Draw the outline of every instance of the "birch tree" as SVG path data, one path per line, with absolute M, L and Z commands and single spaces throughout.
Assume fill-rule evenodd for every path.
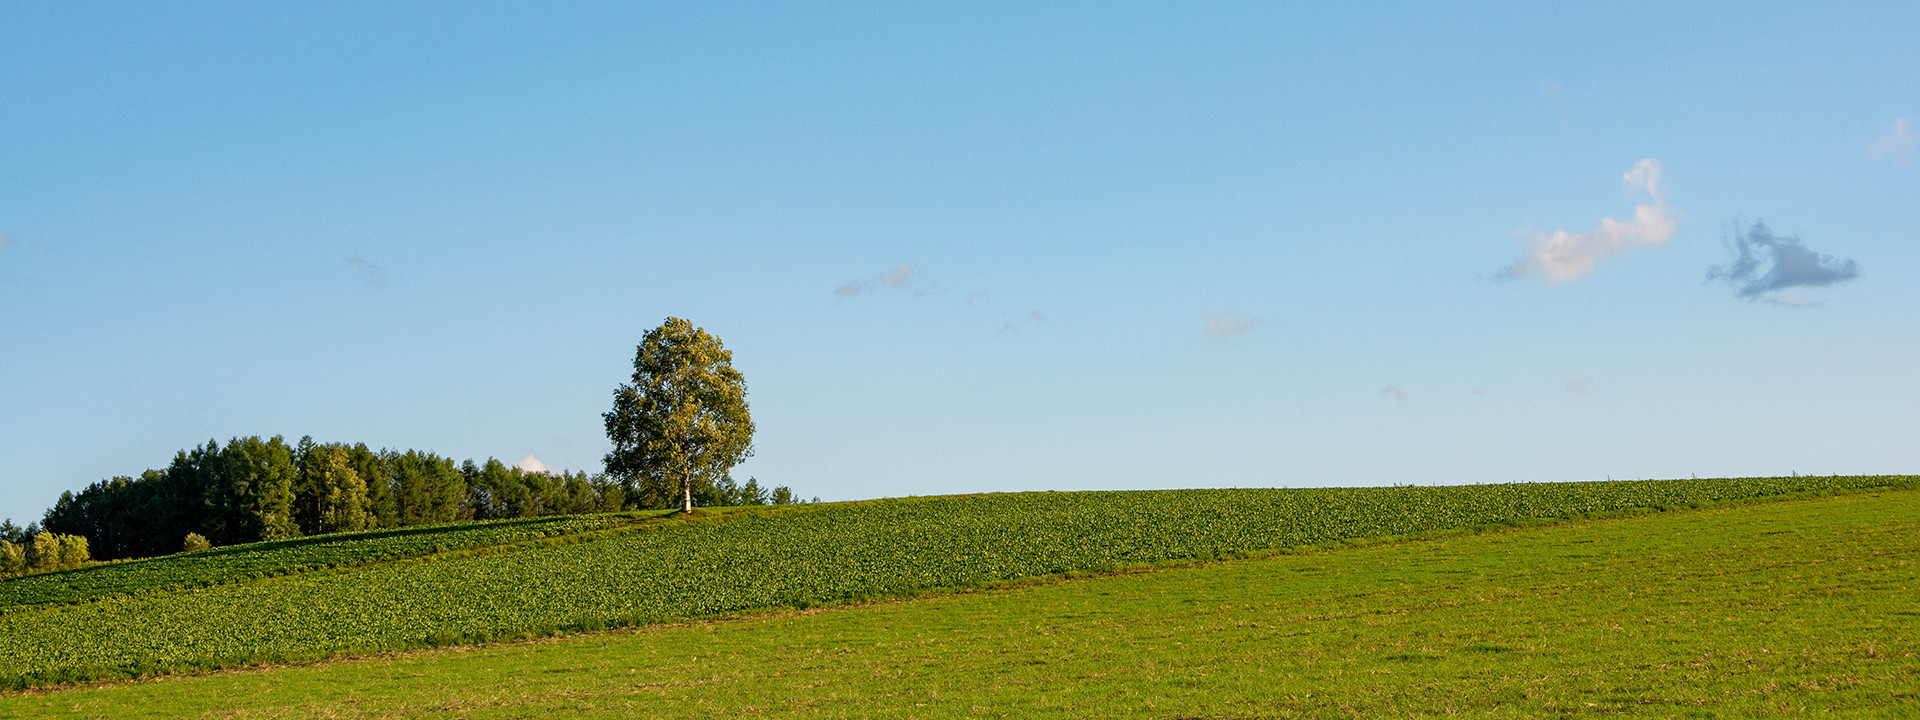
M 637 347 L 631 382 L 615 389 L 613 409 L 602 416 L 613 449 L 605 456 L 606 471 L 643 497 L 676 496 L 683 511 L 692 512 L 694 494 L 726 476 L 729 469 L 751 456 L 753 424 L 749 413 L 743 376 L 731 364 L 731 354 L 719 339 L 681 318 L 671 318 L 647 333 Z

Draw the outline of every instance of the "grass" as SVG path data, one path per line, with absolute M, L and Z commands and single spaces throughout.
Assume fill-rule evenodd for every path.
M 1433 487 L 1012 494 L 929 498 L 812 508 L 799 512 L 746 512 L 545 541 L 59 607 L 30 608 L 0 615 L 0 680 L 18 686 L 175 672 L 602 629 L 768 609 L 806 607 L 1152 564 L 1186 562 L 1292 548 L 1585 516 L 1640 512 L 1793 493 L 1857 491 L 1861 487 L 1912 482 L 1912 478 L 1775 478 L 1765 479 Z
M 1877 718 L 1920 713 L 1920 492 L 1902 491 L 1707 509 L 1239 560 L 957 594 L 538 640 L 0 696 L 0 717 L 188 717 L 305 718 L 416 717 L 1384 717 L 1741 717 L 1827 714 Z
M 524 544 L 485 552 L 430 555 L 416 559 L 0 615 L 0 679 L 21 685 L 206 669 L 627 626 L 771 608 L 802 607 L 1139 565 L 1205 559 L 1283 548 L 1599 514 L 1637 512 L 1798 492 L 1836 492 L 1911 478 L 1779 478 L 1769 479 L 1350 489 L 1055 493 L 946 497 L 828 507 L 801 513 L 755 513 L 655 524 L 646 531 L 589 535 L 589 542 Z
M 78 570 L 28 575 L 0 582 L 0 614 L 47 605 L 64 605 L 249 581 L 323 569 L 341 568 L 600 530 L 664 515 L 670 511 L 641 511 L 615 514 L 501 520 L 341 533 L 224 547 L 159 557 L 106 563 Z

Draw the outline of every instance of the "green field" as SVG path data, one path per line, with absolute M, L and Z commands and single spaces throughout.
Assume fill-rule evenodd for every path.
M 0 583 L 0 614 L 43 605 L 64 605 L 257 580 L 317 570 L 352 567 L 386 561 L 481 548 L 490 548 L 629 525 L 666 514 L 663 510 L 598 515 L 502 520 L 334 534 L 210 549 L 155 558 L 107 563 L 84 570 L 23 576 Z
M 570 538 L 448 553 L 59 606 L 24 607 L 0 615 L 0 679 L 13 687 L 297 660 L 601 629 L 768 609 L 798 608 L 1137 566 L 1230 557 L 1283 549 L 1751 500 L 1782 495 L 1857 491 L 1864 487 L 1912 485 L 1913 478 L 1777 478 L 1482 486 L 1001 494 L 928 498 L 738 513 L 707 519 L 653 523 Z M 63 578 L 75 587 L 88 587 L 87 577 L 123 572 L 137 562 L 32 578 L 36 584 Z M 253 548 L 268 557 L 311 550 L 298 544 Z M 392 542 L 387 534 L 373 534 L 365 543 Z M 445 533 L 472 533 L 467 527 L 445 526 Z M 431 535 L 405 536 L 415 546 Z
M 1739 717 L 1822 715 L 1887 718 L 1920 713 L 1920 491 L 1891 491 L 1630 517 L 1298 553 L 807 611 L 789 611 L 584 635 L 68 689 L 15 692 L 0 696 L 0 716 L 13 717 L 797 717 L 1495 717 Z

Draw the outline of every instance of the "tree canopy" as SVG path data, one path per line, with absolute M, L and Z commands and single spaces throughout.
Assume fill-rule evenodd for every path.
M 748 408 L 744 378 L 731 364 L 732 356 L 719 339 L 684 319 L 671 317 L 645 335 L 636 350 L 632 381 L 615 389 L 613 409 L 602 416 L 613 448 L 605 457 L 606 473 L 621 480 L 644 500 L 677 496 L 684 511 L 691 512 L 695 495 L 727 477 L 729 469 L 751 456 L 753 425 Z

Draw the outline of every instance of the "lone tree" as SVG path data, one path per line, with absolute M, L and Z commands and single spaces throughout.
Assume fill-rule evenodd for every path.
M 670 317 L 660 326 L 647 333 L 637 347 L 631 384 L 623 384 L 615 391 L 613 409 L 602 416 L 613 448 L 604 458 L 607 472 L 629 486 L 638 485 L 643 495 L 663 498 L 678 495 L 683 511 L 692 512 L 694 494 L 726 475 L 729 469 L 751 455 L 753 424 L 749 414 L 743 376 L 731 366 L 731 354 L 718 339 L 683 319 Z

